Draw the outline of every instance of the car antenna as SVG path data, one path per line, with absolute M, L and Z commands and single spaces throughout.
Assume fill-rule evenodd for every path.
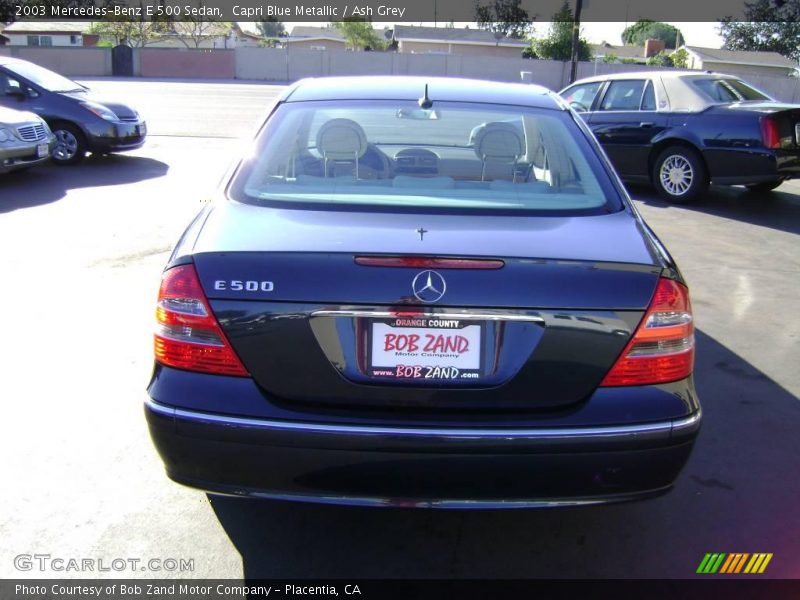
M 429 98 L 428 93 L 428 84 L 425 84 L 424 93 L 423 97 L 419 98 L 418 101 L 419 106 L 424 109 L 429 109 L 433 106 L 433 101 Z

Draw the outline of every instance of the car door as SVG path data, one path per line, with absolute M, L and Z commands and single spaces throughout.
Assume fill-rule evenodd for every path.
M 652 79 L 622 79 L 609 81 L 602 95 L 595 103 L 595 110 L 588 115 L 588 123 L 620 175 L 628 179 L 649 179 L 649 168 L 648 159 L 653 139 L 668 126 L 668 113 L 658 111 L 655 88 Z

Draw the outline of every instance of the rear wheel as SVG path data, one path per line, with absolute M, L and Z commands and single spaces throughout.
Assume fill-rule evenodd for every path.
M 766 193 L 771 191 L 775 189 L 780 186 L 784 182 L 781 180 L 775 180 L 777 181 L 772 181 L 749 185 L 745 186 L 748 191 L 755 193 Z
M 660 153 L 654 164 L 652 176 L 653 182 L 660 195 L 669 202 L 677 204 L 684 204 L 694 201 L 707 190 L 709 183 L 706 168 L 699 154 L 694 150 L 685 146 L 671 146 Z
M 52 159 L 55 164 L 60 165 L 72 165 L 82 160 L 86 153 L 87 147 L 85 137 L 78 127 L 70 123 L 57 123 L 53 125 L 52 130 L 56 138 L 56 145 L 52 153 Z

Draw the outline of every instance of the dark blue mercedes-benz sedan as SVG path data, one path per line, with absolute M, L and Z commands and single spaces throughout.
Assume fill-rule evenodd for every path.
M 177 244 L 164 273 L 158 298 L 154 372 L 145 409 L 152 437 L 172 480 L 214 493 L 321 502 L 397 506 L 472 507 L 526 507 L 587 504 L 650 497 L 669 490 L 690 454 L 702 416 L 693 383 L 694 335 L 688 290 L 673 260 L 636 211 L 589 129 L 557 95 L 531 85 L 414 77 L 306 79 L 286 89 L 212 203 L 195 218 Z

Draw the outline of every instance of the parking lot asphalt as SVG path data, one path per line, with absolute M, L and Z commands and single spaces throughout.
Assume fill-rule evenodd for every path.
M 103 95 L 127 99 L 147 117 L 151 135 L 144 148 L 125 155 L 91 157 L 75 168 L 45 167 L 0 178 L 0 312 L 3 316 L 0 440 L 6 485 L 0 501 L 0 573 L 2 577 L 80 577 L 94 573 L 17 570 L 13 559 L 22 553 L 111 561 L 116 558 L 193 559 L 193 572 L 167 572 L 150 568 L 100 573 L 105 576 L 186 577 L 692 577 L 705 552 L 774 552 L 766 577 L 800 577 L 800 489 L 797 433 L 800 429 L 800 321 L 796 307 L 800 292 L 800 183 L 783 184 L 774 195 L 755 196 L 740 189 L 713 189 L 700 203 L 687 207 L 667 206 L 646 188 L 632 190 L 636 205 L 679 262 L 692 289 L 698 335 L 697 384 L 706 419 L 694 453 L 674 490 L 664 497 L 639 503 L 578 509 L 461 512 L 350 508 L 210 497 L 169 482 L 148 437 L 141 408 L 150 371 L 153 312 L 160 273 L 171 246 L 220 177 L 233 151 L 281 87 L 240 83 L 99 80 L 86 83 Z

